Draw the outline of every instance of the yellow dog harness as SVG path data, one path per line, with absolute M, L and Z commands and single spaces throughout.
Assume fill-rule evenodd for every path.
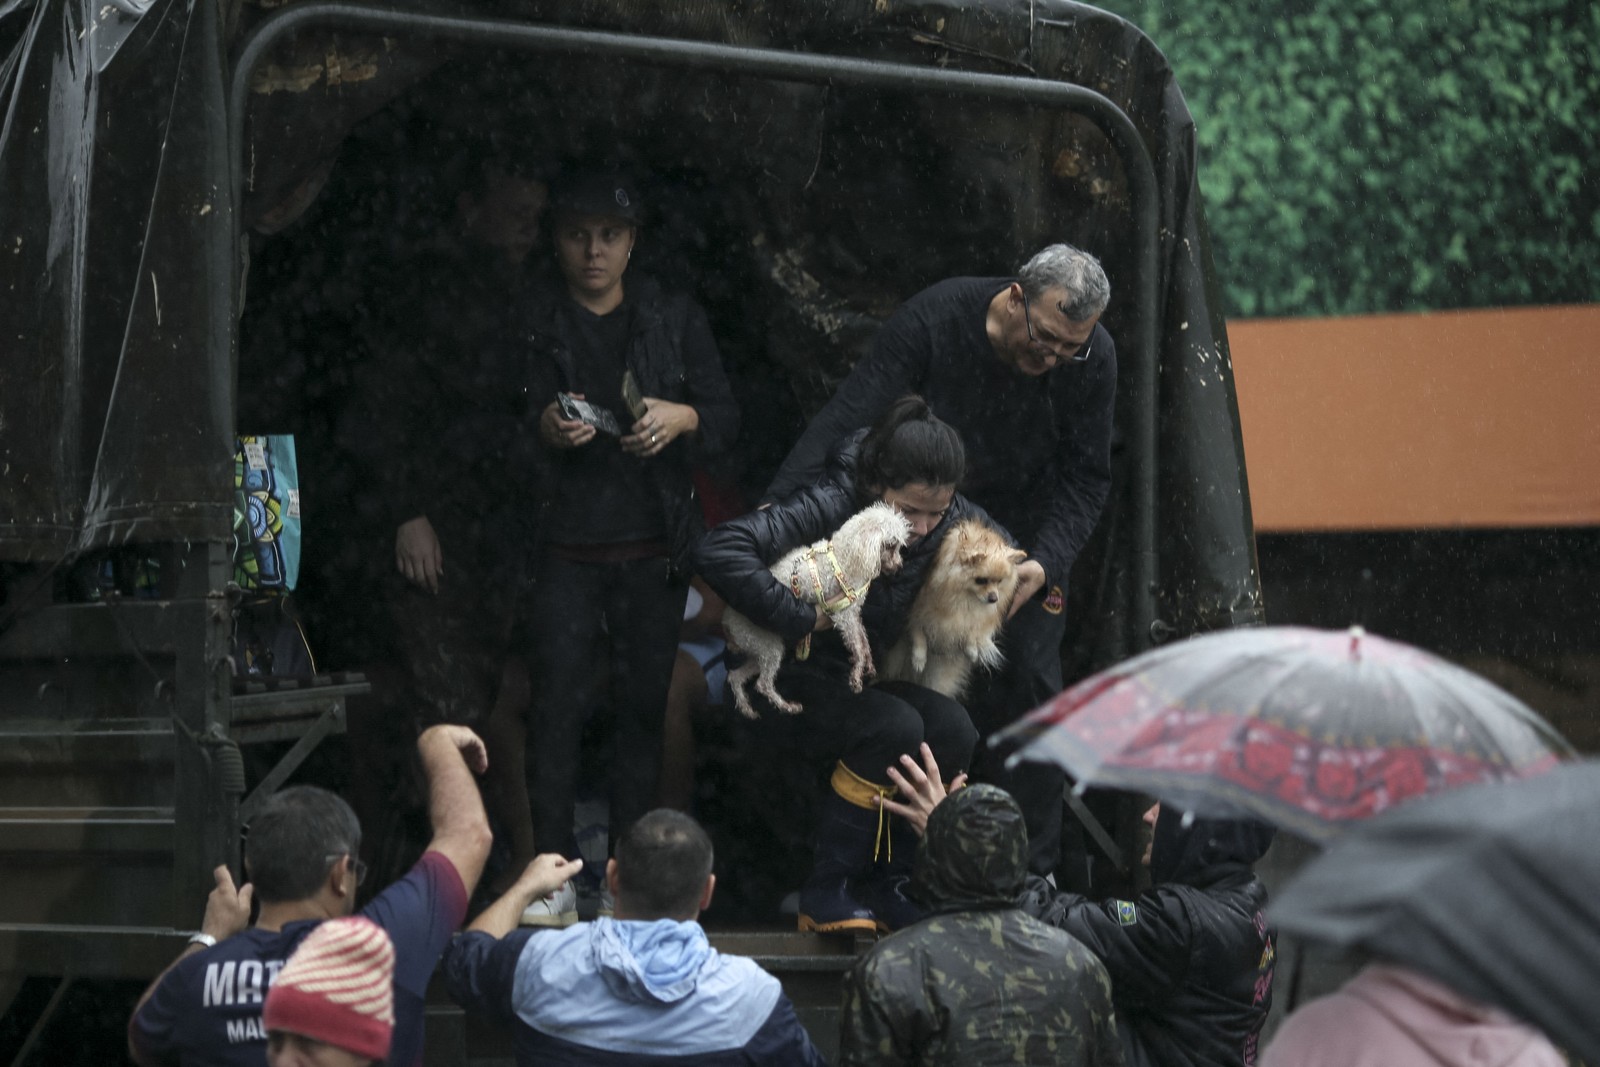
M 829 541 L 824 551 L 831 569 L 833 578 L 840 590 L 839 595 L 829 599 L 817 561 L 818 549 L 814 547 L 806 549 L 790 578 L 791 590 L 796 597 L 803 600 L 807 598 L 803 585 L 800 564 L 809 570 L 812 589 L 811 602 L 830 616 L 853 604 L 866 593 L 871 584 L 870 580 L 858 590 L 851 587 Z M 810 650 L 810 634 L 806 634 L 796 646 L 796 659 L 807 660 Z

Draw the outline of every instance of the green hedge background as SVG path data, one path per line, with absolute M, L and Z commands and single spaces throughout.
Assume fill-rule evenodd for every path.
M 1201 183 L 1230 316 L 1297 316 L 1596 301 L 1600 290 L 1600 1 L 1571 0 L 1098 0 L 1100 5 L 1140 26 L 1169 57 L 1198 126 Z

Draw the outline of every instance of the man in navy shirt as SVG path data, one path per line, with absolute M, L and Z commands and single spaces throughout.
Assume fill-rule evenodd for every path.
M 324 920 L 350 915 L 365 868 L 358 858 L 361 828 L 348 804 L 333 794 L 313 786 L 298 786 L 273 794 L 250 823 L 244 858 L 250 883 L 236 891 L 227 867 L 217 867 L 200 934 L 143 996 L 129 1025 L 130 1056 L 140 1066 L 215 1064 L 257 1067 L 264 1062 L 268 1040 L 261 1018 L 268 989 L 299 944 Z M 439 957 L 461 923 L 488 854 L 491 834 L 473 775 L 487 768 L 483 742 L 465 726 L 439 725 L 424 731 L 417 743 L 428 787 L 433 834 L 426 852 L 406 876 L 377 895 L 360 913 L 388 932 L 395 948 L 393 1042 L 387 1063 L 407 1067 L 421 1062 L 424 994 Z M 246 929 L 252 897 L 261 900 L 256 926 Z
M 1097 523 L 1111 487 L 1110 450 L 1116 383 L 1116 345 L 1099 320 L 1110 299 L 1110 285 L 1095 256 L 1061 243 L 1035 254 L 1012 278 L 949 278 L 912 297 L 881 327 L 872 347 L 803 434 L 765 494 L 775 501 L 817 481 L 833 448 L 852 432 L 871 425 L 899 396 L 920 393 L 938 417 L 957 429 L 967 450 L 968 472 L 961 493 L 987 511 L 1028 552 L 1004 641 L 1007 663 L 997 676 L 979 679 L 968 702 L 975 725 L 986 735 L 1054 696 L 1062 687 L 1060 648 L 1065 633 L 1065 588 L 1073 564 Z M 979 768 L 979 774 L 1004 786 L 1021 804 L 1027 821 L 1031 870 L 1051 874 L 1058 860 L 1063 783 L 1059 772 L 1034 765 L 1011 774 L 998 767 Z

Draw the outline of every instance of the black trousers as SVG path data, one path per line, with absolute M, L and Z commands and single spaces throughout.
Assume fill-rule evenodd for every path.
M 887 770 L 905 753 L 921 761 L 917 751 L 924 740 L 930 745 L 947 781 L 960 771 L 970 769 L 978 734 L 965 708 L 955 700 L 913 683 L 893 682 L 867 687 L 859 695 L 849 690 L 847 663 L 824 657 L 817 662 L 790 663 L 780 672 L 776 686 L 784 696 L 803 705 L 804 710 L 795 716 L 776 711 L 752 690 L 752 701 L 760 712 L 769 750 L 797 754 L 813 765 L 841 761 L 853 774 L 872 782 L 888 786 Z
M 688 587 L 670 578 L 665 558 L 606 563 L 578 563 L 546 554 L 538 561 L 524 616 L 533 696 L 528 735 L 530 785 L 537 850 L 574 855 L 572 829 L 584 723 L 595 681 L 597 639 L 604 633 L 610 648 L 608 677 L 599 686 L 615 716 L 614 757 L 611 769 L 609 833 L 612 844 L 628 826 L 654 806 L 660 767 L 665 706 Z
M 410 675 L 412 711 L 422 726 L 449 723 L 477 727 L 489 713 L 497 695 L 504 665 L 511 648 L 513 621 L 522 578 L 510 540 L 491 541 L 474 528 L 463 534 L 448 526 L 439 535 L 445 563 L 437 594 L 413 584 L 391 567 L 382 580 L 381 595 L 391 618 L 396 645 Z
M 1060 650 L 1065 630 L 1065 614 L 1046 611 L 1041 598 L 1034 598 L 1005 625 L 1003 644 L 1007 661 L 1001 670 L 990 675 L 976 674 L 967 698 L 976 726 L 986 738 L 1057 695 L 1063 689 Z M 1010 771 L 1003 766 L 1006 752 L 996 750 L 982 745 L 974 777 L 1006 789 L 1017 801 L 1024 814 L 1029 840 L 1029 868 L 1043 877 L 1054 872 L 1060 860 L 1065 777 L 1061 770 L 1048 764 L 1025 763 Z

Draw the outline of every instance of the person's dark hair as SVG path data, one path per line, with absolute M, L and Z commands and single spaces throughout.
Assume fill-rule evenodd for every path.
M 695 914 L 713 865 L 713 848 L 708 834 L 693 818 L 673 809 L 657 809 L 645 815 L 628 828 L 615 847 L 620 903 L 631 919 L 681 918 Z
M 313 897 L 336 862 L 344 855 L 357 856 L 361 839 L 360 825 L 353 811 L 343 799 L 321 787 L 295 786 L 272 794 L 249 823 L 245 845 L 245 863 L 249 880 L 255 887 L 255 898 L 265 903 L 295 902 Z
M 937 418 L 921 395 L 909 394 L 897 399 L 866 435 L 860 447 L 857 465 L 857 491 L 866 501 L 886 489 L 900 489 L 915 482 L 935 486 L 958 486 L 965 474 L 965 450 L 959 434 L 955 429 Z

